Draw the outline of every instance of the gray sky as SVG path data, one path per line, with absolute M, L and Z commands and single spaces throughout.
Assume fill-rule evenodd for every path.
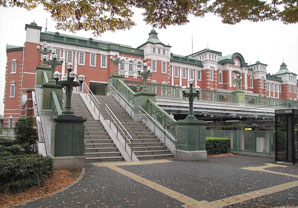
M 193 37 L 193 48 L 194 52 L 201 50 L 207 47 L 214 50 L 220 51 L 225 55 L 237 52 L 241 53 L 244 57 L 246 62 L 250 64 L 254 63 L 258 60 L 268 65 L 267 69 L 267 73 L 276 73 L 283 59 L 288 66 L 288 69 L 293 72 L 298 73 L 298 24 L 285 25 L 279 22 L 274 22 L 270 21 L 255 23 L 244 21 L 235 25 L 228 25 L 222 24 L 220 18 L 208 14 L 205 18 L 197 18 L 191 17 L 188 24 L 181 26 L 171 26 L 166 29 L 157 29 L 160 40 L 164 43 L 172 46 L 171 52 L 180 55 L 189 55 L 192 51 L 192 35 Z M 45 28 L 46 19 L 48 19 L 48 31 L 57 31 L 55 28 L 55 23 L 50 17 L 48 13 L 39 8 L 29 11 L 23 9 L 13 8 L 4 8 L 0 7 L 0 115 L 3 114 L 3 101 L 5 78 L 6 56 L 6 44 L 21 46 L 25 43 L 25 24 L 29 24 L 34 20 L 38 25 L 43 27 L 42 32 Z M 129 45 L 136 47 L 145 42 L 152 27 L 144 22 L 141 14 L 141 10 L 136 10 L 134 19 L 137 25 L 130 30 L 104 33 L 101 37 L 97 37 L 96 39 Z M 91 32 L 80 31 L 75 34 L 64 31 L 59 31 L 60 33 L 71 34 L 83 37 L 93 37 Z

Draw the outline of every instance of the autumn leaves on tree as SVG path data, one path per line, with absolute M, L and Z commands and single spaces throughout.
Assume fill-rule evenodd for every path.
M 0 6 L 5 7 L 17 7 L 24 8 L 28 10 L 36 8 L 38 5 L 42 5 L 46 11 L 50 12 L 52 17 L 57 23 L 57 29 L 69 30 L 70 31 L 86 30 L 93 31 L 95 37 L 107 31 L 123 30 L 131 28 L 135 23 L 133 20 L 133 8 L 138 8 L 143 9 L 144 21 L 154 27 L 165 28 L 170 25 L 181 25 L 187 23 L 190 15 L 202 18 L 205 14 L 210 13 L 221 17 L 223 23 L 231 24 L 235 24 L 243 20 L 247 20 L 255 22 L 259 21 L 278 20 L 286 24 L 298 22 L 298 0 L 122 0 L 94 0 L 90 1 L 80 0 L 29 0 L 25 1 L 21 0 L 0 0 Z

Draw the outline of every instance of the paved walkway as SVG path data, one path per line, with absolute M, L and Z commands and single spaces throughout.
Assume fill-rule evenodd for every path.
M 52 196 L 32 202 L 20 207 L 81 207 L 85 208 L 94 207 L 134 207 L 149 208 L 156 207 L 160 208 L 165 207 L 263 207 L 290 206 L 298 206 L 298 166 L 283 166 L 274 164 L 273 159 L 265 158 L 235 155 L 237 156 L 217 158 L 210 158 L 204 162 L 188 162 L 163 160 L 132 163 L 100 163 L 87 165 L 85 176 L 79 182 L 68 189 Z

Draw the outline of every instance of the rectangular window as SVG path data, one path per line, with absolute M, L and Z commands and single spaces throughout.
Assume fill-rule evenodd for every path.
M 79 54 L 79 60 L 78 64 L 81 65 L 85 65 L 85 52 L 79 52 L 78 56 Z
M 17 63 L 15 59 L 13 61 L 12 59 L 11 72 L 12 73 L 16 73 L 16 69 Z
M 96 67 L 96 54 L 94 53 L 90 53 L 90 66 L 95 67 Z
M 174 75 L 175 77 L 179 77 L 178 67 L 176 66 L 175 65 L 174 71 Z
M 251 75 L 250 80 L 250 88 L 253 88 L 253 77 Z
M 200 80 L 201 80 L 201 75 L 202 77 L 201 73 L 201 72 L 202 71 L 198 70 L 198 75 L 197 79 Z
M 120 71 L 124 71 L 125 67 L 125 64 L 123 60 L 120 64 Z
M 158 54 L 160 54 L 160 48 L 158 48 Z
M 187 74 L 186 76 L 187 72 L 186 68 L 182 68 L 182 78 L 186 79 L 187 78 Z
M 236 75 L 234 74 L 232 79 L 233 85 L 234 88 L 236 85 Z
M 264 80 L 262 78 L 260 81 L 260 87 L 261 89 L 264 88 Z
M 60 60 L 61 58 L 61 49 L 59 48 L 55 48 L 57 57 L 57 60 Z
M 129 61 L 129 72 L 133 72 L 133 61 Z
M 292 91 L 291 89 L 291 85 L 288 85 L 289 91 L 290 94 Z
M 165 49 L 163 49 L 163 55 L 165 55 Z
M 153 46 L 153 53 L 157 52 L 156 51 L 156 50 Z
M 15 83 L 11 83 L 10 86 L 10 97 L 15 97 Z
M 214 79 L 214 70 L 212 68 L 210 71 L 210 80 L 213 81 Z
M 101 55 L 101 68 L 106 68 L 107 66 L 107 56 L 105 55 Z
M 190 69 L 190 79 L 193 80 L 194 80 L 194 70 L 192 69 Z
M 219 83 L 222 84 L 223 82 L 223 72 L 221 71 L 219 71 Z
M 269 83 L 267 81 L 266 86 L 267 91 L 269 91 Z
M 167 62 L 162 62 L 162 73 L 167 73 Z
M 71 50 L 67 50 L 67 63 L 72 63 L 73 61 L 73 52 Z
M 13 117 L 9 117 L 9 124 L 8 128 L 13 128 Z
M 152 60 L 152 71 L 155 72 L 156 72 L 157 69 L 156 64 L 156 60 Z

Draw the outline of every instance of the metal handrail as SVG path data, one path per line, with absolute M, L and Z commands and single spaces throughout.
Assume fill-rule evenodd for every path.
M 105 111 L 106 111 L 110 118 L 114 121 L 114 125 L 116 126 L 117 132 L 117 140 L 118 138 L 118 133 L 120 130 L 123 136 L 124 136 L 125 146 L 125 151 L 126 149 L 127 143 L 132 144 L 133 139 L 131 135 L 129 133 L 116 116 L 108 106 L 109 105 L 105 104 L 103 106 Z M 85 87 L 87 91 L 86 95 L 86 99 L 89 93 L 90 97 L 90 103 L 88 104 L 91 104 L 91 100 L 92 101 L 94 105 L 94 109 L 93 109 L 94 111 L 96 107 L 99 113 L 100 105 L 100 103 L 96 97 L 92 92 L 86 83 L 84 82 L 83 88 L 84 87 Z M 130 150 L 130 156 L 132 159 L 133 154 L 132 153 L 132 147 Z M 110 124 L 111 126 L 111 121 Z
M 147 120 L 150 120 L 152 124 L 153 122 L 154 127 L 156 127 L 171 141 L 172 141 L 175 145 L 177 141 L 174 135 L 170 132 L 164 128 L 163 127 L 162 125 L 151 116 L 140 106 L 139 107 L 140 112 L 141 110 L 141 114 L 145 116 Z M 164 142 L 165 144 L 165 139 Z
M 116 116 L 112 111 L 107 104 L 104 104 L 105 108 L 105 110 L 113 121 L 114 121 L 114 125 L 116 126 L 117 130 L 117 138 L 118 136 L 118 132 L 120 129 L 120 134 L 122 133 L 123 137 L 124 135 L 125 146 L 125 150 L 126 150 L 127 143 L 131 144 L 130 145 L 133 143 L 133 139 L 129 132 L 126 129 Z M 132 146 L 130 149 L 130 156 L 132 159 Z

